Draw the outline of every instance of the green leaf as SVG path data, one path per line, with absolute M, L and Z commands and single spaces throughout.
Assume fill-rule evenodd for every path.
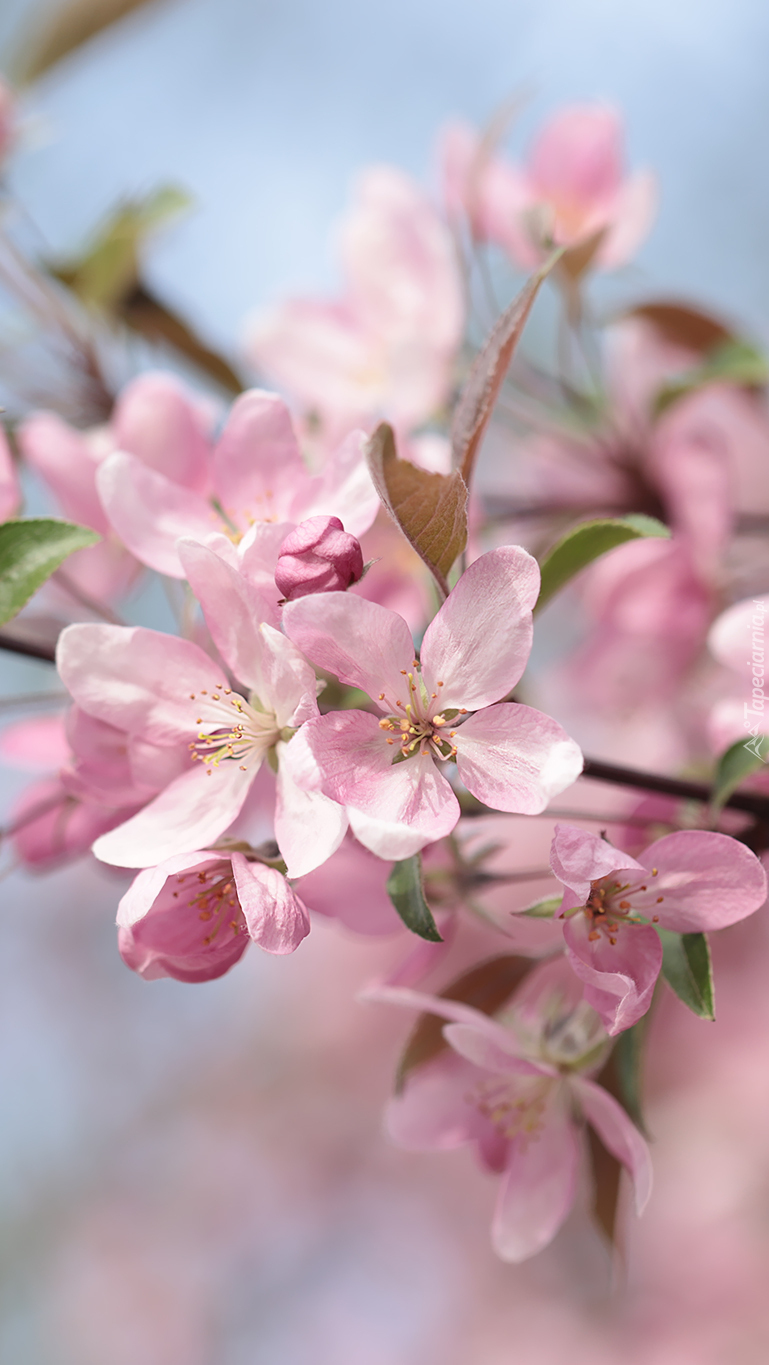
M 18 613 L 30 598 L 55 571 L 69 555 L 100 540 L 100 536 L 89 528 L 49 518 L 12 520 L 0 525 L 0 624 L 4 624 Z
M 642 514 L 633 514 L 622 518 L 604 519 L 582 523 L 571 530 L 548 552 L 541 564 L 541 590 L 535 609 L 539 611 L 568 581 L 597 558 L 627 541 L 647 537 L 670 537 L 670 530 L 656 519 Z
M 460 471 L 445 475 L 426 471 L 397 457 L 393 429 L 385 422 L 376 428 L 366 447 L 369 470 L 383 504 L 433 575 L 443 595 L 448 595 L 447 575 L 467 542 L 467 488 Z
M 685 372 L 662 387 L 657 394 L 654 403 L 654 413 L 659 415 L 680 398 L 710 383 L 724 382 L 747 387 L 764 386 L 769 378 L 769 366 L 764 355 L 748 343 L 733 338 L 720 342 L 701 364 Z
M 713 1021 L 715 1016 L 713 973 L 708 942 L 704 933 L 677 934 L 671 931 L 657 929 L 663 945 L 662 975 L 682 1002 L 698 1016 Z
M 141 251 L 148 236 L 191 204 L 190 195 L 175 185 L 160 186 L 141 200 L 128 201 L 118 207 L 96 235 L 90 246 L 82 256 L 53 271 L 86 305 L 114 313 L 139 283 Z
M 527 974 L 536 963 L 536 959 L 507 954 L 490 959 L 458 977 L 440 993 L 440 998 L 463 1002 L 487 1015 L 493 1014 L 504 1005 Z M 403 1052 L 396 1075 L 396 1089 L 400 1091 L 410 1071 L 434 1058 L 448 1046 L 443 1036 L 446 1020 L 431 1014 L 424 1014 L 419 1017 Z
M 716 814 L 744 779 L 757 770 L 761 769 L 769 757 L 769 745 L 765 757 L 761 752 L 762 747 L 766 741 L 766 737 L 760 735 L 748 740 L 738 740 L 721 755 L 718 762 L 713 786 L 712 809 Z
M 553 918 L 557 913 L 560 908 L 563 899 L 562 895 L 558 895 L 539 900 L 518 913 L 535 918 Z
M 619 1035 L 614 1046 L 608 1065 L 612 1068 L 615 1079 L 615 1085 L 608 1088 L 622 1104 L 636 1125 L 642 1132 L 646 1132 L 642 1114 L 642 1069 L 644 1042 L 650 1016 L 648 1013 L 634 1025 Z
M 417 854 L 409 858 L 395 863 L 386 884 L 388 895 L 404 923 L 411 931 L 424 939 L 440 943 L 442 939 L 424 895 L 421 859 L 421 855 Z

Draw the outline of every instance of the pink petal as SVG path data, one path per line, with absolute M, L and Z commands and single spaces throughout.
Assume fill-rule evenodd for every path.
M 115 448 L 138 457 L 143 463 L 179 485 L 205 494 L 208 486 L 211 449 L 199 407 L 174 376 L 160 372 L 141 374 L 123 389 L 115 407 L 111 423 Z
M 348 817 L 343 807 L 318 791 L 307 791 L 298 786 L 292 775 L 292 750 L 297 746 L 295 737 L 291 742 L 278 744 L 277 796 L 274 821 L 276 840 L 287 867 L 287 875 L 292 878 L 302 877 L 320 867 L 336 852 L 342 842 L 348 826 Z
M 629 1171 L 634 1183 L 636 1208 L 639 1215 L 644 1211 L 652 1190 L 652 1168 L 651 1157 L 647 1143 L 616 1099 L 600 1086 L 585 1078 L 573 1076 L 569 1084 L 577 1095 L 586 1118 L 596 1130 L 604 1145 Z
M 506 545 L 481 556 L 462 575 L 426 631 L 421 652 L 423 676 L 429 693 L 438 692 L 442 708 L 464 707 L 473 711 L 490 705 L 505 696 L 521 678 L 530 652 L 532 637 L 532 609 L 539 593 L 540 577 L 538 562 L 520 547 Z
M 97 477 L 99 495 L 110 522 L 123 542 L 141 562 L 161 573 L 178 578 L 185 577 L 176 550 L 176 540 L 184 536 L 203 540 L 220 527 L 219 519 L 204 498 L 194 491 L 173 482 L 164 475 L 145 465 L 136 456 L 116 451 L 101 464 Z
M 23 456 L 53 492 L 65 516 L 78 523 L 87 525 L 103 534 L 108 529 L 108 522 L 98 496 L 95 483 L 97 457 L 84 434 L 74 429 L 53 413 L 41 412 L 24 421 L 18 429 L 18 443 Z
M 572 904 L 584 905 L 591 890 L 591 883 L 615 872 L 626 871 L 633 880 L 633 872 L 645 870 L 641 864 L 597 835 L 576 827 L 559 823 L 555 827 L 555 832 L 551 848 L 551 867 L 555 876 L 574 893 L 574 900 L 564 904 L 563 910 L 572 908 Z
M 624 264 L 631 259 L 638 247 L 648 234 L 657 212 L 659 197 L 658 179 L 651 170 L 641 170 L 628 177 L 618 191 L 612 211 L 612 218 L 596 256 L 596 265 L 605 270 L 612 270 Z
M 253 318 L 248 329 L 247 344 L 250 355 L 266 373 L 288 391 L 306 408 L 314 408 L 325 414 L 357 417 L 381 407 L 385 377 L 378 373 L 376 364 L 366 367 L 365 361 L 371 358 L 371 342 L 362 324 L 347 306 L 321 301 L 300 299 L 288 301 Z
M 311 911 L 337 920 L 356 933 L 375 936 L 396 934 L 404 928 L 386 891 L 386 883 L 392 865 L 368 852 L 355 838 L 347 837 L 341 843 L 337 851 L 324 863 L 302 878 L 298 889 Z
M 451 1023 L 443 1031 L 445 1039 L 457 1053 L 480 1068 L 491 1072 L 513 1076 L 539 1075 L 554 1076 L 558 1074 L 553 1068 L 516 1055 L 514 1049 L 520 1045 L 515 1035 L 500 1028 L 497 1036 L 489 1036 L 488 1028 L 479 1028 L 477 1024 Z
M 193 869 L 200 869 L 221 860 L 221 855 L 214 853 L 198 851 L 169 859 L 160 865 L 146 868 L 138 873 L 119 903 L 116 919 L 117 925 L 129 929 L 147 914 L 163 889 L 170 876 Z
M 541 197 L 556 201 L 574 202 L 585 205 L 602 204 L 616 193 L 621 181 L 623 165 L 622 126 L 620 117 L 613 109 L 596 105 L 566 107 L 553 117 L 543 128 L 532 149 L 528 164 L 531 179 Z
M 640 924 L 619 926 L 614 946 L 602 932 L 595 942 L 588 939 L 588 921 L 584 915 L 578 914 L 563 921 L 564 938 L 570 963 L 575 973 L 585 984 L 584 998 L 598 1013 L 609 1034 L 613 1036 L 630 1027 L 648 1011 L 662 962 L 662 944 L 653 926 Z
M 534 1255 L 550 1243 L 570 1211 L 575 1195 L 579 1161 L 579 1147 L 575 1130 L 561 1095 L 555 1092 L 543 1116 L 542 1127 L 524 1142 L 516 1141 L 512 1144 L 505 1177 L 498 1196 L 492 1227 L 492 1240 L 497 1254 L 506 1261 L 518 1263 Z
M 217 493 L 225 510 L 244 528 L 251 521 L 288 521 L 293 519 L 290 510 L 299 489 L 308 478 L 287 406 L 278 395 L 255 389 L 242 394 L 234 403 L 215 452 L 215 480 Z
M 332 592 L 291 602 L 285 606 L 283 620 L 286 633 L 313 663 L 334 674 L 344 683 L 360 688 L 376 701 L 384 693 L 382 708 L 400 714 L 399 700 L 405 704 L 409 699 L 407 672 L 413 670 L 414 646 L 408 627 L 400 616 L 384 607 L 349 593 Z
M 684 933 L 719 929 L 745 918 L 763 905 L 767 895 L 767 879 L 765 870 L 756 855 L 743 844 L 724 834 L 706 831 L 684 830 L 663 837 L 651 845 L 640 857 L 646 869 L 658 868 L 653 885 L 663 902 L 654 907 L 664 928 Z
M 266 951 L 277 954 L 292 953 L 310 931 L 310 920 L 306 908 L 290 887 L 284 876 L 277 870 L 258 863 L 249 862 L 242 853 L 232 853 L 232 865 L 240 904 L 251 938 Z
M 274 578 L 275 570 L 280 548 L 287 535 L 294 529 L 292 522 L 255 522 L 244 535 L 235 553 L 234 559 L 229 561 L 258 586 L 264 587 L 266 579 L 271 590 L 275 589 Z M 278 595 L 276 591 L 275 596 L 277 601 Z
M 262 592 L 211 549 L 193 540 L 182 539 L 178 542 L 177 551 L 184 573 L 201 605 L 212 638 L 222 658 L 238 680 L 258 692 L 263 702 L 259 686 L 262 680 L 261 658 L 264 648 L 257 628 L 264 621 L 279 625 L 278 595 L 273 583 L 272 595 Z
M 341 804 L 356 808 L 375 820 L 398 826 L 406 826 L 419 838 L 421 847 L 442 837 L 453 829 L 459 817 L 459 805 L 449 783 L 436 768 L 431 758 L 418 756 L 392 764 L 392 752 L 374 715 L 351 710 L 330 713 L 308 723 L 301 733 L 317 764 L 316 781 L 321 791 Z M 386 857 L 395 857 L 399 854 L 380 853 Z
M 293 519 L 297 521 L 321 514 L 336 516 L 342 521 L 345 531 L 359 538 L 374 522 L 380 505 L 379 496 L 372 482 L 363 452 L 366 435 L 363 431 L 353 430 L 341 445 L 327 460 L 320 476 L 298 490 L 292 513 Z
M 222 835 L 238 814 L 246 798 L 255 770 L 252 766 L 245 774 L 236 762 L 226 761 L 215 767 L 198 762 L 187 772 L 177 778 L 140 812 L 95 842 L 93 852 L 102 861 L 123 867 L 148 867 L 180 855 L 206 848 Z
M 386 1110 L 386 1125 L 391 1136 L 398 1145 L 412 1150 L 450 1150 L 480 1137 L 484 1124 L 476 1107 L 466 1098 L 478 1078 L 477 1070 L 453 1054 L 448 1054 L 414 1072 L 409 1078 L 403 1093 L 391 1100 Z
M 221 682 L 221 670 L 196 644 L 146 628 L 91 624 L 78 624 L 66 627 L 58 639 L 57 664 L 62 681 L 85 712 L 107 723 L 160 745 L 190 740 L 196 729 L 197 716 L 201 714 L 201 691 L 214 691 Z
M 386 860 L 397 861 L 411 857 L 426 846 L 422 831 L 398 822 L 390 822 L 373 817 L 349 806 L 347 812 L 350 830 L 358 841 L 367 850 L 379 858 Z
M 581 772 L 583 760 L 579 747 L 553 719 L 530 707 L 509 703 L 500 703 L 479 711 L 458 727 L 453 741 L 457 749 L 457 764 L 460 778 L 470 792 L 480 800 L 497 810 L 517 813 L 536 814 L 544 810 L 551 798 L 573 783 Z
M 422 339 L 431 350 L 452 352 L 460 343 L 463 324 L 462 290 L 453 238 L 420 185 L 398 168 L 382 165 L 367 168 L 358 178 L 353 206 L 344 219 L 340 236 L 345 274 L 356 316 L 362 319 L 371 336 L 389 339 L 405 336 Z

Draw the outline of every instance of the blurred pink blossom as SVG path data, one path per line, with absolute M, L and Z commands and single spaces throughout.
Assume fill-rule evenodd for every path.
M 539 1252 L 553 1239 L 570 1210 L 576 1194 L 580 1159 L 580 1119 L 588 1119 L 606 1146 L 628 1169 L 634 1179 L 637 1211 L 642 1213 L 651 1192 L 651 1161 L 646 1143 L 618 1102 L 589 1078 L 605 1060 L 608 1042 L 599 1019 L 570 981 L 562 958 L 535 968 L 522 992 L 494 1019 L 458 1002 L 397 987 L 378 987 L 364 998 L 416 1008 L 452 1022 L 443 1031 L 449 1050 L 409 1074 L 404 1092 L 388 1106 L 388 1127 L 396 1142 L 408 1148 L 446 1150 L 472 1142 L 484 1167 L 503 1176 L 492 1227 L 494 1248 L 505 1261 L 520 1262 Z
M 112 529 L 97 488 L 100 466 L 114 451 L 123 450 L 148 476 L 188 482 L 195 489 L 205 486 L 208 476 L 207 459 L 211 414 L 207 407 L 184 388 L 174 376 L 155 372 L 139 376 L 124 388 L 118 399 L 109 425 L 79 432 L 53 412 L 37 412 L 21 424 L 17 435 L 23 456 L 52 492 L 64 517 L 97 530 L 103 541 L 68 558 L 64 573 L 92 597 L 108 599 L 126 590 L 136 578 L 140 568 L 123 539 Z
M 423 423 L 445 403 L 451 387 L 455 359 L 463 331 L 462 289 L 451 234 L 419 187 L 404 172 L 385 165 L 368 169 L 360 178 L 352 207 L 343 220 L 340 236 L 344 289 L 340 300 L 291 299 L 252 319 L 246 337 L 250 357 L 307 412 L 319 415 L 332 434 L 384 416 L 404 433 Z
M 476 236 L 499 244 L 521 268 L 536 269 L 552 246 L 578 247 L 596 241 L 591 263 L 600 269 L 613 269 L 629 260 L 648 232 L 656 207 L 656 181 L 648 170 L 626 175 L 624 168 L 622 117 L 613 109 L 599 105 L 570 106 L 553 116 L 540 131 L 523 166 L 510 163 L 466 125 L 452 125 L 444 135 L 442 151 L 445 196 L 452 217 L 464 211 Z

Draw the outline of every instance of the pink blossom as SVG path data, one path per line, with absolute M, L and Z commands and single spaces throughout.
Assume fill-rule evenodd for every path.
M 465 572 L 426 631 L 418 662 L 408 627 L 397 614 L 351 594 L 329 593 L 287 604 L 284 613 L 285 630 L 314 663 L 370 695 L 381 716 L 353 709 L 330 713 L 306 724 L 297 738 L 297 752 L 303 766 L 300 781 L 351 808 L 351 826 L 362 843 L 383 858 L 403 858 L 452 831 L 459 817 L 459 805 L 451 785 L 439 770 L 447 760 L 456 759 L 460 780 L 480 800 L 499 810 L 536 813 L 578 776 L 582 761 L 579 749 L 554 720 L 528 707 L 501 701 L 521 678 L 531 646 L 533 607 L 540 587 L 537 562 L 520 548 L 507 546 L 484 554 Z
M 87 715 L 74 706 L 65 717 L 46 717 L 18 723 L 3 733 L 0 755 L 16 766 L 48 768 L 48 775 L 25 790 L 13 809 L 10 828 L 16 854 L 23 863 L 38 870 L 48 870 L 87 852 L 95 840 L 129 818 L 154 795 L 167 776 L 167 767 L 152 779 L 148 752 L 143 753 L 141 780 L 133 773 L 124 733 Z
M 406 174 L 390 166 L 371 167 L 359 180 L 355 200 L 341 227 L 341 251 L 345 285 L 340 301 L 290 300 L 251 321 L 247 341 L 249 356 L 307 410 L 319 414 L 331 430 L 385 416 L 404 432 L 422 423 L 444 403 L 451 387 L 453 366 L 463 327 L 462 291 L 451 235 L 424 194 Z
M 551 852 L 552 871 L 565 887 L 561 910 L 568 957 L 577 976 L 585 985 L 585 999 L 596 1009 L 611 1035 L 630 1027 L 648 1010 L 662 960 L 662 945 L 655 927 L 682 933 L 721 929 L 750 915 L 765 902 L 767 890 L 766 874 L 758 859 L 746 846 L 721 833 L 685 829 L 656 840 L 636 860 L 595 835 L 572 826 L 557 825 Z
M 275 575 L 276 584 L 284 599 L 288 601 L 314 593 L 346 589 L 361 577 L 364 566 L 361 546 L 357 539 L 345 531 L 341 521 L 336 517 L 311 517 L 292 530 L 280 546 Z
M 102 860 L 128 867 L 146 867 L 208 846 L 220 837 L 240 812 L 262 763 L 273 751 L 278 768 L 275 834 L 292 875 L 301 875 L 325 860 L 343 838 L 347 823 L 343 810 L 319 794 L 301 791 L 293 781 L 290 737 L 294 728 L 317 714 L 315 673 L 292 643 L 261 619 L 261 603 L 253 587 L 213 552 L 190 541 L 185 558 L 206 585 L 204 608 L 216 645 L 248 695 L 242 695 L 229 685 L 226 670 L 191 642 L 146 629 L 89 624 L 69 626 L 59 639 L 58 664 L 62 678 L 84 713 L 122 732 L 134 772 L 142 773 L 145 761 L 159 793 L 134 817 L 97 841 L 94 850 Z M 167 771 L 164 782 L 156 781 L 161 757 Z
M 651 1161 L 646 1143 L 618 1102 L 590 1078 L 605 1059 L 608 1041 L 596 1013 L 578 997 L 560 958 L 533 969 L 523 989 L 494 1020 L 459 1002 L 396 987 L 378 987 L 367 994 L 370 999 L 419 1009 L 450 1021 L 443 1033 L 450 1049 L 409 1075 L 404 1092 L 388 1106 L 388 1127 L 395 1141 L 406 1148 L 448 1150 L 472 1142 L 482 1166 L 503 1176 L 491 1230 L 495 1251 L 506 1261 L 520 1262 L 539 1252 L 553 1239 L 571 1209 L 577 1189 L 582 1122 L 589 1121 L 605 1145 L 626 1167 L 634 1180 L 637 1212 L 642 1213 L 651 1192 Z
M 250 861 L 240 852 L 197 852 L 171 859 L 140 872 L 120 902 L 117 919 L 119 949 L 125 963 L 149 981 L 166 975 L 182 981 L 195 982 L 218 978 L 239 960 L 251 939 L 268 952 L 283 954 L 294 951 L 310 929 L 308 912 L 280 872 L 263 864 Z
M 203 486 L 198 477 L 198 466 L 169 475 L 121 449 L 104 462 L 98 476 L 99 494 L 113 527 L 139 560 L 160 572 L 179 578 L 185 576 L 175 547 L 180 536 L 212 545 L 256 580 L 272 585 L 278 550 L 287 533 L 299 522 L 316 515 L 339 515 L 352 534 L 359 535 L 370 526 L 380 505 L 362 454 L 363 435 L 353 431 L 327 460 L 320 474 L 311 475 L 303 459 L 287 406 L 277 395 L 253 389 L 237 398 L 210 458 Z M 277 596 L 275 592 L 273 621 L 277 624 Z
M 550 245 L 579 246 L 595 239 L 597 243 L 592 263 L 603 269 L 613 269 L 627 261 L 647 234 L 656 206 L 656 184 L 650 172 L 642 171 L 626 177 L 624 168 L 622 120 L 617 112 L 600 104 L 568 107 L 550 119 L 536 138 L 525 165 L 515 165 L 496 153 L 470 129 L 461 125 L 447 129 L 443 147 L 445 194 L 451 212 L 462 206 L 476 235 L 500 244 L 518 265 L 529 270 L 539 265 Z
M 101 501 L 97 485 L 100 468 L 113 452 L 121 450 L 148 474 L 179 481 L 196 490 L 207 486 L 210 413 L 171 375 L 148 372 L 125 386 L 117 401 L 109 425 L 79 432 L 54 413 L 38 412 L 19 426 L 19 445 L 25 459 L 53 493 L 64 516 L 95 529 L 102 537 L 101 543 L 79 552 L 68 560 L 64 572 L 93 597 L 111 597 L 124 591 L 134 581 L 139 567 L 123 538 L 115 534 Z

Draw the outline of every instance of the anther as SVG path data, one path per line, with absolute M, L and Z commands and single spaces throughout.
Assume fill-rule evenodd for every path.
M 664 898 L 663 896 L 659 896 L 656 900 L 656 903 L 659 904 L 663 902 Z

